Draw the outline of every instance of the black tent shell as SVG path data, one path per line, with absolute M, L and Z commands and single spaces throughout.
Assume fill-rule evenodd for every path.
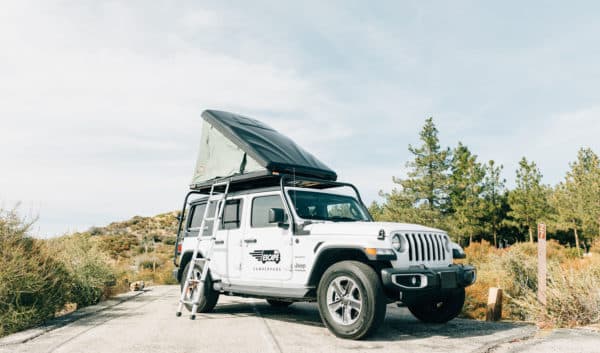
M 337 180 L 337 174 L 324 164 L 289 138 L 263 123 L 251 118 L 228 112 L 215 110 L 205 110 L 202 114 L 202 118 L 213 128 L 220 132 L 223 136 L 234 144 L 259 165 L 264 168 L 267 174 L 288 174 L 316 178 L 331 181 Z M 236 179 L 243 179 L 244 171 L 244 165 L 242 165 Z M 222 177 L 229 177 L 234 175 L 222 175 Z

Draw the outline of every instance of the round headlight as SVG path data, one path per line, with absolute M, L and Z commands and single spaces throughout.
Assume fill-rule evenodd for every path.
M 450 240 L 448 236 L 444 236 L 444 245 L 447 252 L 448 250 L 448 253 L 451 249 L 451 244 Z
M 405 242 L 401 235 L 399 234 L 394 234 L 392 238 L 391 237 L 391 242 L 392 246 L 396 251 L 401 252 L 405 251 L 406 249 Z
M 395 234 L 391 239 L 391 243 L 393 248 L 397 251 L 400 251 L 402 247 L 402 243 L 399 234 Z

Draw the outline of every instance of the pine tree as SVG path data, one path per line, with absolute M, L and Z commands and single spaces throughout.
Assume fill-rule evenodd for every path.
M 439 142 L 438 131 L 431 117 L 426 120 L 420 133 L 421 147 L 415 147 L 409 144 L 409 150 L 415 158 L 406 164 L 409 169 L 407 179 L 394 178 L 394 182 L 400 185 L 402 189 L 393 191 L 387 198 L 386 206 L 390 212 L 399 210 L 394 206 L 401 206 L 403 210 L 402 214 L 410 218 L 404 220 L 433 225 L 441 225 L 443 213 L 446 209 L 448 197 L 448 174 L 450 150 L 441 148 Z M 414 206 L 419 210 L 413 210 Z
M 566 182 L 567 187 L 578 201 L 577 208 L 581 222 L 583 232 L 590 237 L 599 230 L 600 223 L 600 209 L 599 211 L 600 197 L 599 179 L 600 173 L 600 161 L 598 156 L 589 148 L 583 148 L 578 151 L 577 162 L 570 164 L 571 170 L 567 175 Z
M 516 172 L 516 188 L 509 193 L 509 204 L 511 209 L 508 214 L 514 220 L 511 222 L 521 229 L 527 229 L 530 243 L 534 241 L 533 231 L 536 227 L 539 221 L 548 216 L 549 212 L 548 197 L 548 190 L 545 186 L 541 184 L 542 175 L 534 162 L 529 163 L 524 156 L 519 163 L 519 167 Z
M 570 170 L 565 177 L 565 181 L 560 183 L 556 188 L 552 196 L 552 204 L 557 211 L 556 224 L 559 229 L 569 230 L 573 230 L 576 248 L 579 248 L 580 237 L 579 236 L 579 230 L 583 233 L 583 238 L 592 238 L 598 235 L 600 224 L 600 162 L 598 157 L 590 148 L 583 148 L 578 151 L 577 161 L 570 164 Z
M 554 225 L 556 229 L 564 230 L 568 231 L 573 230 L 575 245 L 579 252 L 579 233 L 578 229 L 580 228 L 581 221 L 579 217 L 579 212 L 577 212 L 577 198 L 570 191 L 565 182 L 560 182 L 554 189 L 549 198 L 550 205 L 556 210 L 554 217 Z
M 477 156 L 471 153 L 469 149 L 460 142 L 457 147 L 453 150 L 450 167 L 451 171 L 450 178 L 448 211 L 451 215 L 449 224 L 456 235 L 468 236 L 470 244 L 475 234 L 481 232 L 482 227 L 483 205 L 480 196 L 482 192 L 482 183 L 484 175 L 484 171 L 481 165 L 477 160 Z
M 506 216 L 503 209 L 503 206 L 506 201 L 506 193 L 505 186 L 506 180 L 501 177 L 501 174 L 503 167 L 502 165 L 496 166 L 494 161 L 491 160 L 483 167 L 485 175 L 483 183 L 483 217 L 488 228 L 492 235 L 494 246 L 498 246 L 498 234 L 502 221 Z

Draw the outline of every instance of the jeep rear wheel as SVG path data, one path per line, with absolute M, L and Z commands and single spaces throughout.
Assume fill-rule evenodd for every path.
M 283 308 L 288 307 L 294 302 L 288 301 L 284 301 L 272 299 L 268 299 L 266 300 L 272 307 L 277 308 Z
M 339 338 L 360 339 L 374 332 L 384 320 L 386 309 L 386 301 L 380 281 L 374 270 L 366 264 L 355 261 L 344 261 L 335 264 L 328 268 L 321 278 L 317 291 L 317 297 L 320 315 L 327 328 Z
M 430 297 L 407 306 L 410 312 L 419 320 L 428 323 L 445 323 L 455 318 L 461 312 L 465 299 L 465 288 L 458 288 L 436 297 Z
M 207 313 L 212 311 L 216 305 L 220 293 L 212 289 L 213 283 L 209 272 L 204 283 L 204 287 L 200 295 L 200 297 L 196 313 Z M 203 265 L 196 263 L 193 269 L 192 279 L 200 281 L 202 270 Z M 199 289 L 199 284 L 191 286 L 186 294 L 185 299 L 186 301 L 190 301 Z M 189 267 L 193 265 L 194 261 L 189 261 L 184 270 L 183 275 L 186 276 L 189 270 Z M 192 311 L 192 305 L 187 303 L 184 304 L 188 311 Z M 185 276 L 180 285 L 180 290 L 183 290 L 185 283 Z

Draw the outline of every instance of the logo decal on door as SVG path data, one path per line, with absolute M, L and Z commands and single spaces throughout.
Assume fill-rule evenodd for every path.
M 279 250 L 255 250 L 255 251 L 248 253 L 258 261 L 263 263 L 264 264 L 267 262 L 275 262 L 277 265 L 280 261 L 280 254 Z

